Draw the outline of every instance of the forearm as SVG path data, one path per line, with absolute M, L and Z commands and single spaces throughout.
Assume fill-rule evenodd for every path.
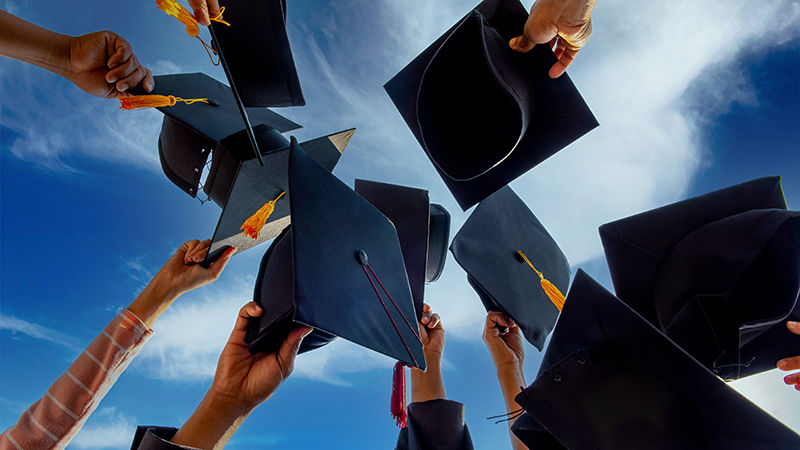
M 175 444 L 194 447 L 206 450 L 223 448 L 228 441 L 252 410 L 246 409 L 240 409 L 222 400 L 209 391 L 192 415 L 184 424 L 175 435 L 171 441 Z
M 523 450 L 528 448 L 511 432 L 511 427 L 517 419 L 514 416 L 520 411 L 521 407 L 515 400 L 516 395 L 520 392 L 520 388 L 525 386 L 525 380 L 521 369 L 515 365 L 510 365 L 502 367 L 499 365 L 497 374 L 500 384 L 507 412 L 515 418 L 507 421 L 513 450 Z
M 160 274 L 157 274 L 134 301 L 127 308 L 132 312 L 150 328 L 157 319 L 177 298 L 180 294 L 169 287 L 169 283 L 162 281 Z
M 70 36 L 51 31 L 26 21 L 4 11 L 0 10 L 0 55 L 12 58 L 41 67 L 62 76 L 66 76 L 69 65 L 69 48 Z
M 441 371 L 441 363 L 430 358 L 426 373 L 416 369 L 411 368 L 412 398 L 412 402 L 422 402 L 439 398 L 446 399 L 446 394 Z

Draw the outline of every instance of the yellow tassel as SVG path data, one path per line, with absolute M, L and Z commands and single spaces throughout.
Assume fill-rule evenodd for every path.
M 198 39 L 204 47 L 213 65 L 218 65 L 219 61 L 214 61 L 212 55 L 217 53 L 213 48 L 202 40 L 199 36 L 199 28 L 198 23 L 192 14 L 184 7 L 175 0 L 155 0 L 157 7 L 169 15 L 174 17 L 182 23 L 186 28 L 187 34 Z M 229 26 L 231 24 L 223 20 L 222 16 L 226 8 L 222 6 L 216 16 L 210 17 L 210 20 Z
M 120 109 L 129 110 L 144 108 L 173 106 L 178 102 L 183 102 L 188 105 L 197 102 L 209 103 L 208 98 L 192 99 L 185 99 L 173 96 L 153 95 L 139 95 L 137 96 L 120 97 L 117 99 L 121 102 Z
M 286 192 L 282 192 L 278 197 L 271 201 L 266 203 L 254 214 L 244 222 L 240 229 L 243 230 L 243 236 L 252 238 L 253 240 L 258 239 L 259 235 L 267 220 L 271 215 L 273 213 L 275 204 Z
M 565 302 L 565 297 L 554 284 L 544 278 L 543 274 L 535 268 L 523 252 L 518 249 L 517 254 L 521 256 L 524 260 L 537 274 L 541 280 L 541 285 L 546 294 L 551 301 L 558 309 L 560 311 L 562 310 Z

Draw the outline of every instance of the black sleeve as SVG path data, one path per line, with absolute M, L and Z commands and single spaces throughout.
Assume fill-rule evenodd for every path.
M 528 448 L 534 450 L 566 450 L 566 447 L 563 445 L 549 432 L 530 414 L 526 412 L 517 418 L 511 429 L 514 435 Z
M 197 450 L 192 447 L 177 445 L 169 442 L 177 432 L 177 428 L 149 426 L 138 426 L 131 446 L 131 450 Z
M 474 449 L 469 431 L 464 419 L 464 404 L 446 399 L 436 399 L 428 401 L 411 403 L 408 407 L 408 427 L 401 429 L 396 446 L 396 450 L 470 450 Z

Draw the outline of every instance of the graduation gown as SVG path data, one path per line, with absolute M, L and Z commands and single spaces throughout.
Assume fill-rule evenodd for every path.
M 410 403 L 408 407 L 408 426 L 400 430 L 395 450 L 470 450 L 474 449 L 469 431 L 464 419 L 464 405 L 455 401 L 444 399 L 435 399 L 427 401 Z
M 192 447 L 184 446 L 175 444 L 170 441 L 179 430 L 176 428 L 168 427 L 146 426 L 138 426 L 131 446 L 131 450 L 197 450 Z

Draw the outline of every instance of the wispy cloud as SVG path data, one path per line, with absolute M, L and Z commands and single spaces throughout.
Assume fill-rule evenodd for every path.
M 81 430 L 72 441 L 70 446 L 80 449 L 129 449 L 137 426 L 137 420 L 114 407 L 106 407 L 95 411 Z
M 58 345 L 70 350 L 77 351 L 81 349 L 77 340 L 71 336 L 50 328 L 31 322 L 12 316 L 0 313 L 0 330 L 5 330 L 11 332 L 13 336 L 24 335 L 31 338 L 42 340 Z

